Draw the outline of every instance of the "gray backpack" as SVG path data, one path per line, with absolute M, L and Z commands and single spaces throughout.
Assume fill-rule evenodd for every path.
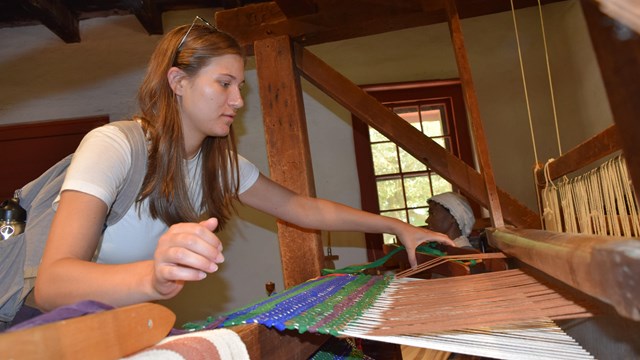
M 26 226 L 24 232 L 0 242 L 0 330 L 10 323 L 33 287 L 55 210 L 51 207 L 60 190 L 73 155 L 73 153 L 57 163 L 40 176 L 15 192 L 20 201 L 20 205 L 27 211 Z M 132 147 L 132 163 L 122 191 L 118 194 L 108 213 L 105 226 L 113 225 L 121 219 L 133 204 L 139 192 L 146 172 L 147 152 L 145 136 L 140 125 L 137 121 L 117 121 L 109 124 L 119 127 L 126 135 L 128 140 Z

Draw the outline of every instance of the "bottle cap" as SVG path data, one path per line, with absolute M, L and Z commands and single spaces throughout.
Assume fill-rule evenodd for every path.
M 4 200 L 0 205 L 0 221 L 8 222 L 9 221 L 26 222 L 27 214 L 25 209 L 21 207 L 17 198 L 13 198 L 8 200 Z

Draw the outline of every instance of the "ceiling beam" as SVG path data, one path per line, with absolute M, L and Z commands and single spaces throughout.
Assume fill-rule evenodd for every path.
M 283 13 L 289 18 L 307 15 L 313 14 L 317 12 L 318 8 L 316 2 L 313 0 L 274 0 Z
M 29 13 L 66 43 L 73 43 L 80 42 L 79 23 L 78 16 L 69 9 L 63 5 L 61 1 L 51 0 L 21 0 L 21 4 Z
M 155 0 L 143 0 L 134 2 L 134 6 L 131 10 L 150 36 L 163 34 L 162 13 L 157 5 Z
M 276 36 L 288 36 L 297 43 L 304 46 L 347 39 L 381 33 L 445 21 L 446 17 L 444 11 L 436 11 L 429 13 L 422 12 L 422 5 L 419 0 L 408 0 L 400 2 L 354 0 L 334 2 L 333 0 L 316 0 L 318 7 L 317 12 L 311 14 L 288 18 L 276 2 L 261 3 L 217 12 L 215 16 L 216 27 L 232 35 L 246 48 L 249 54 L 253 53 L 252 46 L 255 41 Z
M 261 3 L 215 12 L 215 22 L 217 27 L 235 37 L 247 50 L 247 54 L 253 54 L 252 46 L 255 41 L 277 36 L 288 36 L 298 44 L 305 46 L 377 34 L 409 28 L 447 22 L 447 17 L 442 0 L 324 0 L 306 0 L 297 2 L 292 0 L 278 0 L 270 2 Z M 467 18 L 512 10 L 509 1 L 500 0 L 467 0 L 459 2 L 459 18 Z M 515 5 L 516 9 L 538 5 L 538 0 L 521 0 Z M 545 4 L 565 0 L 545 0 L 540 3 Z

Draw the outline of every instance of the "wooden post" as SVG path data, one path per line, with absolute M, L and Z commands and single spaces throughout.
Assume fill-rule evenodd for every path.
M 256 41 L 254 46 L 268 157 L 271 179 L 301 195 L 315 196 L 315 189 L 300 80 L 299 75 L 294 70 L 291 41 L 287 35 Z M 285 289 L 320 275 L 323 262 L 323 252 L 320 232 L 300 228 L 278 220 L 278 233 Z
M 582 0 L 581 4 L 608 97 L 616 127 L 622 147 L 629 174 L 635 189 L 637 202 L 640 180 L 640 131 L 638 125 L 640 114 L 640 103 L 638 99 L 640 92 L 640 35 L 627 28 L 627 32 L 623 31 L 624 27 L 611 18 L 602 13 L 593 0 Z
M 459 16 L 454 0 L 447 0 L 446 5 L 450 30 L 459 73 L 467 107 L 471 119 L 471 123 L 476 145 L 477 154 L 485 184 L 491 217 L 492 225 L 499 228 L 504 226 L 504 222 L 497 189 L 493 172 L 489 156 L 488 148 L 480 114 L 476 95 L 468 59 L 466 52 Z

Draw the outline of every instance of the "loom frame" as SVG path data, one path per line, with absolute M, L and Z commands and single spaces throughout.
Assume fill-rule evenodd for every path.
M 304 48 L 306 45 L 366 35 L 356 31 L 351 27 L 323 33 L 322 27 L 307 30 L 294 20 L 297 15 L 322 24 L 322 18 L 313 18 L 318 7 L 311 6 L 294 16 L 282 11 L 277 5 L 287 8 L 287 1 L 277 1 L 249 8 L 217 12 L 214 20 L 220 29 L 237 37 L 250 55 L 255 53 L 265 126 L 270 169 L 276 181 L 297 191 L 307 194 L 314 194 L 308 139 L 304 133 L 293 136 L 287 128 L 306 130 L 300 83 L 300 75 L 415 157 L 426 163 L 444 178 L 453 183 L 467 195 L 490 211 L 492 224 L 499 229 L 505 222 L 526 229 L 539 229 L 542 225 L 539 217 L 495 185 L 481 120 L 476 112 L 477 106 L 455 0 L 422 2 L 423 21 L 387 22 L 387 29 L 377 28 L 370 33 L 378 33 L 435 22 L 444 18 L 448 21 L 468 109 L 471 114 L 474 136 L 479 145 L 478 154 L 481 164 L 481 173 L 463 163 L 426 138 L 418 135 L 369 95 Z M 614 110 L 615 128 L 607 131 L 621 136 L 623 151 L 628 154 L 639 154 L 640 136 L 633 128 L 633 122 L 640 114 L 640 105 L 630 97 L 640 91 L 628 91 L 628 86 L 619 86 L 631 82 L 634 90 L 639 90 L 640 80 L 638 73 L 633 71 L 640 63 L 638 52 L 612 41 L 612 29 L 606 23 L 607 16 L 599 11 L 593 0 L 581 0 L 582 5 L 612 107 L 620 103 L 619 111 Z M 278 222 L 278 234 L 281 250 L 285 288 L 306 280 L 321 269 L 321 244 L 317 233 L 309 232 Z M 640 181 L 640 154 L 627 159 L 634 184 Z M 300 179 L 286 178 L 287 169 L 278 166 L 290 162 L 297 164 L 302 175 Z M 288 95 L 288 103 L 273 102 L 272 92 Z M 289 156 L 283 149 L 296 148 L 297 154 Z M 285 74 L 286 82 L 274 74 Z M 310 266 L 309 258 L 318 261 Z

